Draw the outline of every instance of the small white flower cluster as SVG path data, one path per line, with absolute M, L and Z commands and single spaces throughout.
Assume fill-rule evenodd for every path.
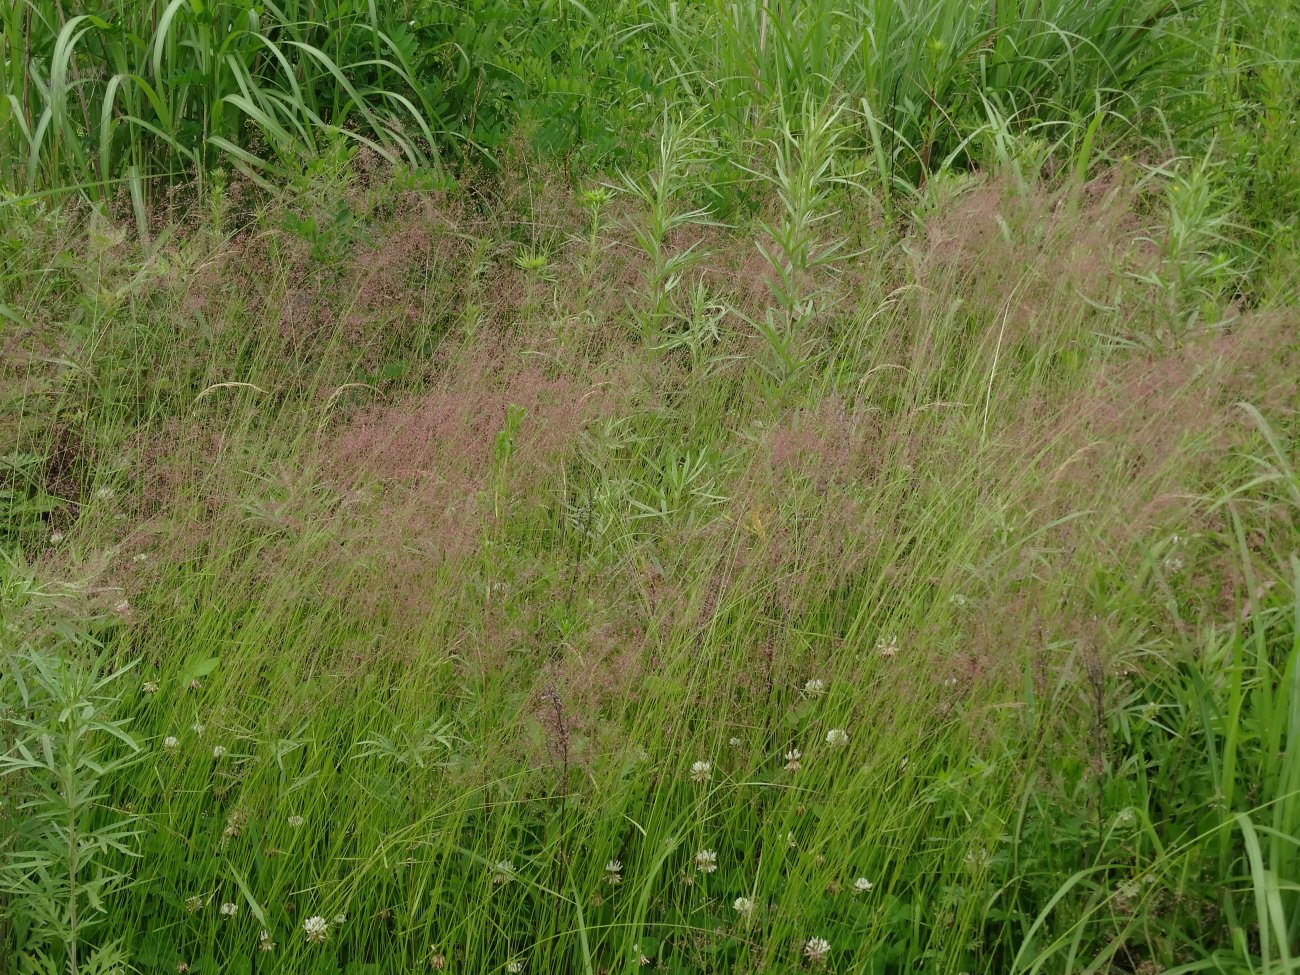
M 820 697 L 825 693 L 826 685 L 822 679 L 816 678 L 807 680 L 803 687 L 804 694 L 809 698 L 816 698 Z
M 1184 568 L 1184 561 L 1178 553 L 1184 543 L 1184 539 L 1178 534 L 1173 534 L 1169 543 L 1169 554 L 1163 559 L 1162 564 L 1166 571 L 1172 574 L 1176 574 Z
M 616 886 L 622 883 L 623 878 L 622 876 L 623 864 L 617 859 L 610 859 L 605 866 L 605 871 L 604 880 L 612 886 Z
M 846 730 L 841 729 L 832 729 L 827 732 L 826 739 L 827 744 L 836 747 L 843 747 L 847 745 L 849 741 L 849 737 Z
M 895 657 L 899 649 L 895 636 L 890 636 L 880 640 L 875 649 L 876 653 L 880 656 L 887 659 Z
M 831 947 L 829 941 L 819 936 L 813 936 L 806 941 L 803 950 L 805 957 L 813 964 L 824 964 Z
M 692 781 L 698 784 L 706 783 L 710 780 L 712 773 L 712 767 L 709 761 L 700 760 L 693 763 L 690 769 L 690 777 Z
M 235 810 L 228 818 L 226 826 L 223 832 L 223 836 L 228 839 L 238 837 L 247 823 L 248 818 L 246 813 L 240 810 Z
M 319 915 L 314 915 L 304 920 L 303 928 L 307 943 L 323 943 L 328 939 L 330 931 L 331 921 Z M 332 920 L 333 925 L 340 926 L 346 922 L 348 916 L 344 913 L 338 913 Z
M 859 877 L 853 882 L 854 890 L 859 893 L 864 893 L 869 892 L 873 889 L 874 885 L 870 880 L 864 877 Z
M 753 900 L 749 897 L 741 896 L 736 899 L 733 904 L 734 910 L 743 917 L 747 917 L 752 914 L 755 905 Z
M 313 915 L 304 920 L 303 929 L 308 943 L 324 943 L 329 937 L 329 923 L 323 916 Z
M 501 860 L 496 863 L 492 878 L 492 883 L 497 886 L 505 884 L 512 878 L 515 873 L 515 868 L 511 860 Z
M 716 851 L 709 849 L 705 849 L 697 852 L 693 858 L 693 863 L 698 871 L 705 874 L 710 874 L 717 871 L 718 857 Z
M 786 762 L 784 767 L 786 771 L 795 772 L 801 768 L 801 762 L 802 754 L 798 748 L 792 748 L 785 754 Z

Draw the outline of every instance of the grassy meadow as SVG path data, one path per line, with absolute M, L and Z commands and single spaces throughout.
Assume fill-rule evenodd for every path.
M 101 0 L 87 5 L 13 0 L 0 20 L 0 975 L 529 973 L 1300 974 L 1300 36 L 1300 9 L 1256 0 L 471 0 Z

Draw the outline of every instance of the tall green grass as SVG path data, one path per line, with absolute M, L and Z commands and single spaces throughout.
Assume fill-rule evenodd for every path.
M 18 192 L 77 186 L 96 198 L 129 190 L 139 202 L 159 178 L 191 178 L 218 163 L 281 179 L 338 142 L 420 166 L 445 153 L 489 160 L 522 131 L 542 151 L 582 156 L 595 167 L 648 158 L 644 133 L 668 108 L 702 115 L 716 136 L 741 145 L 777 130 L 805 99 L 841 105 L 855 116 L 855 138 L 881 188 L 908 191 L 943 166 L 978 162 L 981 133 L 1001 123 L 1048 143 L 1079 140 L 1102 125 L 1105 140 L 1154 138 L 1164 148 L 1204 137 L 1214 105 L 1209 78 L 1233 88 L 1259 64 L 1284 64 L 1277 42 L 1220 71 L 1228 28 L 1250 30 L 1262 14 L 1151 0 L 961 3 L 954 0 L 784 3 L 547 3 L 535 8 L 490 1 L 463 8 L 411 0 L 390 6 L 351 0 L 261 5 L 123 0 L 77 12 L 40 0 L 20 0 L 6 9 L 0 126 L 4 182 Z M 1220 38 L 1208 49 L 1198 39 L 1216 24 Z M 1286 36 L 1287 21 L 1264 36 Z
M 795 104 L 803 97 L 843 102 L 859 116 L 860 142 L 871 153 L 873 171 L 885 188 L 910 187 L 946 163 L 970 157 L 969 141 L 994 113 L 1050 141 L 1100 114 L 1137 123 L 1162 104 L 1168 84 L 1194 85 L 1201 72 L 1188 58 L 1187 43 L 1179 34 L 1197 7 L 1154 0 L 1110 0 L 1100 3 L 1069 0 L 1035 3 L 881 0 L 787 4 L 719 2 L 705 15 L 674 6 L 667 19 L 683 84 L 700 103 L 711 103 L 732 128 L 740 129 L 770 114 L 771 106 Z
M 416 76 L 406 18 L 410 8 L 358 2 L 265 4 L 121 1 L 78 11 L 37 0 L 19 0 L 6 6 L 2 28 L 0 122 L 0 179 L 20 193 L 73 187 L 96 199 L 124 198 L 128 190 L 138 209 L 156 181 L 194 181 L 215 165 L 233 166 L 258 177 L 296 172 L 339 140 L 361 145 L 390 160 L 419 165 L 436 161 L 435 134 L 442 134 L 438 104 L 429 99 L 430 88 Z

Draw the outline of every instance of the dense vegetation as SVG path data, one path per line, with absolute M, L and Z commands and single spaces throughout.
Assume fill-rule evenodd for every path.
M 1259 0 L 691 0 L 282 1 L 14 0 L 0 32 L 0 974 L 450 972 L 1300 973 L 1300 386 L 1298 9 Z

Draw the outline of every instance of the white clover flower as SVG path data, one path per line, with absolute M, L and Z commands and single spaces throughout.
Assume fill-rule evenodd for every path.
M 847 745 L 849 741 L 849 737 L 846 731 L 842 729 L 832 729 L 827 732 L 826 739 L 827 744 L 837 747 L 842 747 Z
M 305 820 L 303 816 L 295 814 L 287 818 L 287 823 L 290 827 L 296 829 L 300 827 L 304 824 Z
M 895 636 L 890 636 L 879 641 L 875 649 L 876 653 L 885 658 L 894 658 L 899 650 Z
M 192 725 L 192 730 L 196 735 L 201 736 L 205 733 L 206 727 L 203 723 L 197 723 Z
M 733 909 L 742 916 L 749 916 L 753 911 L 755 905 L 753 900 L 749 897 L 741 896 L 736 899 L 733 904 Z
M 158 682 L 152 680 L 148 680 L 142 686 L 143 693 L 152 694 L 157 692 L 159 688 Z
M 311 916 L 304 920 L 303 927 L 307 941 L 311 943 L 321 943 L 327 940 L 329 933 L 329 923 L 323 916 Z
M 186 899 L 185 906 L 188 912 L 193 913 L 197 913 L 203 906 L 203 896 L 195 895 Z
M 227 749 L 221 745 L 215 745 L 212 750 L 212 754 L 213 758 L 219 760 L 227 755 Z
M 512 862 L 508 860 L 503 860 L 496 863 L 492 880 L 493 885 L 502 885 L 509 881 L 515 872 L 515 868 Z
M 697 851 L 693 858 L 693 861 L 697 869 L 702 873 L 708 874 L 716 871 L 718 857 L 716 851 L 709 849 Z
M 962 594 L 958 593 L 954 593 L 948 598 L 951 605 L 958 609 L 964 609 L 968 607 L 970 603 L 969 598 Z
M 638 943 L 635 943 L 632 948 L 633 954 L 637 957 L 639 965 L 644 966 L 651 964 L 651 959 L 642 953 Z
M 123 615 L 129 613 L 131 608 L 129 601 L 124 599 L 115 604 L 115 611 Z
M 855 880 L 853 885 L 856 892 L 862 893 L 869 892 L 873 889 L 874 885 L 872 881 L 864 877 L 860 877 Z
M 259 950 L 263 952 L 273 952 L 277 946 L 266 930 L 262 930 L 259 937 Z
M 740 747 L 743 741 L 738 737 L 733 736 L 729 740 L 729 745 L 734 748 L 735 747 Z
M 347 917 L 346 913 L 341 912 L 333 918 L 333 925 L 340 926 L 346 923 Z
M 793 831 L 788 831 L 786 839 L 788 849 L 789 848 L 794 848 L 796 845 L 795 835 Z
M 803 691 L 806 696 L 810 698 L 816 698 L 822 696 L 826 689 L 826 684 L 822 679 L 815 678 L 807 680 L 803 687 Z
M 233 838 L 239 836 L 243 828 L 247 822 L 247 814 L 242 811 L 237 810 L 228 817 L 227 824 L 222 834 L 228 838 Z
M 523 963 L 517 960 L 513 959 L 506 963 L 506 971 L 514 975 L 523 971 Z
M 65 537 L 63 533 L 55 530 L 51 535 L 49 540 L 51 545 L 56 545 L 62 542 Z
M 623 879 L 622 875 L 623 865 L 618 859 L 610 859 L 605 866 L 605 881 L 612 886 L 620 885 Z
M 792 772 L 799 770 L 801 766 L 802 753 L 796 748 L 788 751 L 785 755 L 786 761 L 785 770 Z
M 231 902 L 223 902 L 220 907 L 220 915 L 227 917 L 233 917 L 238 911 L 238 904 Z
M 94 493 L 97 500 L 110 500 L 116 495 L 113 489 L 109 487 L 101 487 Z
M 830 943 L 822 937 L 815 936 L 808 939 L 802 951 L 809 961 L 815 964 L 822 964 L 830 950 Z
M 700 760 L 693 763 L 690 769 L 690 776 L 693 782 L 698 783 L 705 783 L 709 781 L 711 777 L 712 771 L 711 762 Z
M 177 748 L 179 744 L 179 739 L 173 735 L 169 735 L 163 739 L 163 747 L 170 750 Z

